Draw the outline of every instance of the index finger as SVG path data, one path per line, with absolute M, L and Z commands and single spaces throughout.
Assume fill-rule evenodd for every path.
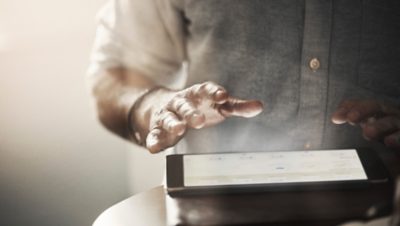
M 360 101 L 355 104 L 347 114 L 347 118 L 348 122 L 353 123 L 359 123 L 367 119 L 367 118 L 379 115 L 383 113 L 382 106 L 379 102 L 375 101 Z
M 380 102 L 371 100 L 362 100 L 360 101 L 345 101 L 340 104 L 337 111 L 332 115 L 332 121 L 337 124 L 341 124 L 347 122 L 352 124 L 356 124 L 361 122 L 373 116 L 382 115 L 386 110 Z
M 383 116 L 400 116 L 400 108 L 398 108 L 392 104 L 383 102 L 381 101 L 369 100 L 365 100 L 367 101 L 362 101 L 357 103 L 353 106 L 351 110 L 348 114 L 347 116 L 350 121 L 354 123 L 358 123 L 367 119 L 371 117 L 377 117 L 379 118 Z
M 245 100 L 234 98 L 229 98 L 227 102 L 219 107 L 219 111 L 224 117 L 228 117 L 235 116 L 248 118 L 253 117 L 259 114 L 263 111 L 263 104 L 261 101 L 257 100 Z

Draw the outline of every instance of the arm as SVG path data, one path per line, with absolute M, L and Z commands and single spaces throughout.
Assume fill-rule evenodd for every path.
M 98 118 L 103 125 L 109 130 L 126 139 L 130 139 L 130 136 L 128 128 L 128 114 L 130 109 L 133 104 L 145 91 L 154 87 L 155 83 L 139 73 L 124 69 L 121 67 L 119 68 L 114 68 L 106 70 L 92 78 L 89 82 L 90 87 L 95 100 Z
M 231 116 L 250 117 L 257 115 L 263 110 L 261 102 L 253 100 L 241 100 L 230 96 L 224 88 L 211 82 L 193 85 L 182 90 L 171 90 L 167 88 L 155 86 L 170 81 L 186 59 L 185 35 L 181 12 L 169 1 L 141 0 L 121 0 L 110 2 L 101 12 L 92 58 L 90 82 L 93 94 L 95 98 L 99 119 L 105 127 L 125 139 L 136 140 L 138 144 L 145 146 L 150 152 L 155 153 L 175 145 L 184 135 L 188 129 L 198 129 L 216 124 Z

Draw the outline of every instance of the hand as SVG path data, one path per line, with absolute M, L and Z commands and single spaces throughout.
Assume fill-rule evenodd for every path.
M 157 97 L 150 98 L 153 103 L 149 111 L 148 128 L 145 133 L 146 139 L 146 148 L 152 153 L 156 153 L 174 145 L 183 137 L 187 129 L 198 129 L 214 125 L 221 122 L 227 117 L 236 116 L 248 118 L 253 117 L 262 112 L 263 106 L 261 102 L 256 100 L 243 100 L 231 97 L 224 88 L 211 82 L 206 82 L 201 84 L 197 84 L 180 91 L 174 91 L 163 89 L 153 93 Z
M 338 124 L 348 123 L 352 125 L 360 125 L 363 131 L 364 138 L 368 140 L 382 140 L 386 146 L 400 149 L 400 108 L 392 105 L 372 100 L 348 100 L 341 103 L 338 108 L 334 113 L 332 117 L 333 123 Z

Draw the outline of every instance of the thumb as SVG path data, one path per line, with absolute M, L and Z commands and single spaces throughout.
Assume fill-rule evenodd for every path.
M 228 117 L 235 116 L 248 118 L 253 117 L 257 115 L 263 111 L 263 104 L 261 101 L 257 100 L 243 100 L 235 98 L 229 98 L 226 102 L 219 107 L 219 111 L 224 117 Z

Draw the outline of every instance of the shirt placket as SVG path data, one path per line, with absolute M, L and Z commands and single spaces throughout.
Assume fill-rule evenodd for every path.
M 332 0 L 305 0 L 304 25 L 302 51 L 301 58 L 300 87 L 299 110 L 298 118 L 299 132 L 298 137 L 303 144 L 305 149 L 316 148 L 321 146 L 324 128 L 329 78 L 329 55 L 332 21 Z

